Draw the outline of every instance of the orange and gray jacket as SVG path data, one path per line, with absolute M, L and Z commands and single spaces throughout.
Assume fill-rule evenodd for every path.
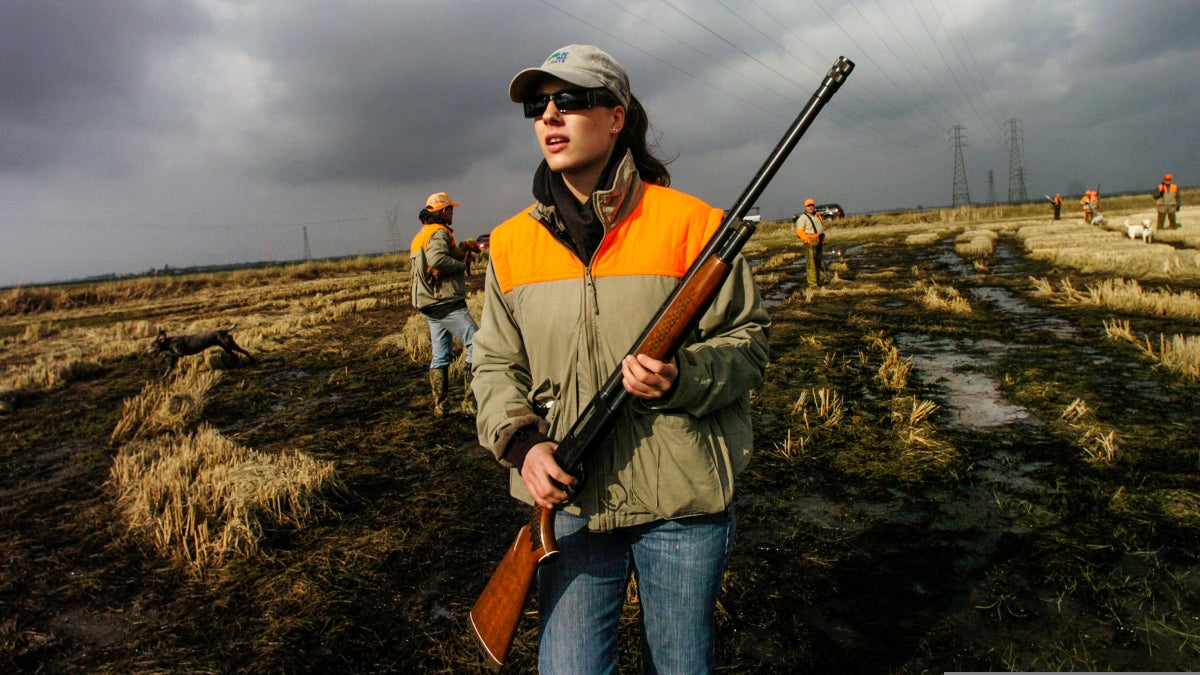
M 587 265 L 556 238 L 554 207 L 538 203 L 493 230 L 482 323 L 474 338 L 473 389 L 477 399 L 479 442 L 505 464 L 505 448 L 518 430 L 529 425 L 559 441 L 591 398 L 617 366 L 721 222 L 722 212 L 676 190 L 642 183 L 628 154 L 619 166 L 612 190 L 595 192 L 591 198 L 607 234 Z M 769 318 L 745 260 L 738 256 L 729 277 L 693 335 L 678 353 L 679 378 L 667 399 L 651 402 L 633 398 L 608 439 L 588 460 L 585 484 L 566 510 L 589 519 L 589 528 L 598 532 L 657 520 L 720 512 L 733 498 L 735 476 L 748 465 L 753 450 L 748 391 L 761 383 L 767 362 Z M 515 467 L 509 472 L 512 496 L 531 501 Z
M 450 253 L 455 244 L 453 234 L 445 224 L 430 223 L 424 225 L 414 238 L 410 247 L 411 269 L 411 297 L 413 308 L 424 310 L 439 305 L 465 301 L 465 276 L 466 266 L 463 262 L 452 257 Z M 435 266 L 440 272 L 439 279 L 435 281 L 429 272 Z
M 1155 200 L 1159 207 L 1163 209 L 1169 208 L 1173 209 L 1180 204 L 1178 193 L 1178 186 L 1174 183 L 1161 183 L 1155 196 Z
M 821 236 L 824 232 L 823 221 L 822 217 L 818 214 L 810 214 L 806 211 L 798 215 L 795 222 L 795 232 L 804 244 L 815 244 L 821 242 Z

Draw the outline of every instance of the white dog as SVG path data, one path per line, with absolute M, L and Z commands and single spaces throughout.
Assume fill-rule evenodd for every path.
M 1105 219 L 1102 214 L 1096 214 L 1091 221 L 1091 225 L 1099 226 L 1103 223 Z
M 1143 220 L 1140 225 L 1131 225 L 1127 218 L 1124 224 L 1126 229 L 1127 235 L 1131 240 L 1141 239 L 1146 243 L 1151 243 L 1153 238 L 1153 229 L 1148 219 Z

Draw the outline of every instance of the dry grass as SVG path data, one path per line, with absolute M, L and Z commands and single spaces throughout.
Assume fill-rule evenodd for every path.
M 904 244 L 911 246 L 928 246 L 937 242 L 946 232 L 942 230 L 937 230 L 930 232 L 923 232 L 909 235 L 904 238 Z
M 889 346 L 883 355 L 883 360 L 875 374 L 875 380 L 882 390 L 892 392 L 902 391 L 907 385 L 912 366 L 912 360 L 908 358 L 901 358 L 897 348 L 893 346 Z
M 958 290 L 952 286 L 943 286 L 931 281 L 917 281 L 914 286 L 914 290 L 920 294 L 920 299 L 923 305 L 931 310 L 946 311 L 956 314 L 969 314 L 973 312 L 968 300 L 962 296 Z
M 228 559 L 232 555 L 250 556 L 256 553 L 265 527 L 275 526 L 301 527 L 325 506 L 320 495 L 340 488 L 331 462 L 314 460 L 298 452 L 268 455 L 242 447 L 205 425 L 193 434 L 169 435 L 127 443 L 117 454 L 110 474 L 118 508 L 131 532 L 147 536 L 161 555 L 199 570 Z
M 1168 340 L 1165 335 L 1160 334 L 1157 352 L 1148 335 L 1139 339 L 1134 333 L 1129 321 L 1113 320 L 1113 322 L 1104 321 L 1105 335 L 1109 339 L 1131 343 L 1139 347 L 1145 357 L 1171 371 L 1178 373 L 1188 379 L 1193 380 L 1200 379 L 1200 337 L 1194 336 L 1175 335 Z
M 1191 380 L 1200 379 L 1200 336 L 1173 335 L 1170 339 L 1160 333 L 1159 348 L 1156 354 L 1147 337 L 1144 350 L 1147 355 L 1171 371 L 1176 372 Z
M 1066 224 L 1042 224 L 1022 226 L 1016 234 L 1031 258 L 1093 274 L 1116 275 L 1151 280 L 1177 280 L 1200 281 L 1200 251 L 1176 248 L 1162 243 L 1146 244 L 1128 239 L 1123 233 L 1078 223 Z
M 1046 279 L 1032 279 L 1035 294 L 1066 304 L 1087 304 L 1110 309 L 1159 317 L 1196 320 L 1200 319 L 1200 295 L 1192 291 L 1174 292 L 1168 289 L 1147 290 L 1136 280 L 1120 278 L 1104 280 L 1094 285 L 1090 285 L 1081 291 L 1074 288 L 1069 278 L 1059 280 L 1057 291 L 1054 283 Z
M 210 330 L 236 324 L 238 344 L 254 354 L 286 349 L 289 342 L 313 337 L 330 325 L 360 313 L 381 308 L 408 296 L 407 258 L 385 257 L 318 263 L 176 278 L 149 278 L 58 289 L 11 289 L 5 292 L 3 305 L 22 317 L 11 322 L 21 328 L 19 333 L 0 340 L 0 391 L 21 392 L 54 389 L 99 370 L 105 362 L 142 354 L 160 327 L 172 335 Z M 202 316 L 196 321 L 157 324 L 147 320 L 113 321 L 108 315 L 118 303 L 122 314 Z M 93 321 L 104 321 L 100 328 L 88 324 Z M 232 277 L 241 283 L 225 281 Z
M 163 556 L 197 571 L 228 559 L 231 554 L 253 555 L 266 526 L 302 526 L 315 509 L 323 509 L 322 494 L 341 488 L 332 463 L 317 461 L 297 452 L 268 455 L 240 446 L 205 424 L 192 434 L 186 430 L 199 424 L 208 395 L 223 375 L 194 362 L 169 380 L 146 383 L 139 395 L 125 402 L 120 419 L 110 437 L 111 444 L 120 444 L 108 480 L 130 533 L 148 538 Z
M 803 253 L 796 251 L 786 251 L 773 255 L 755 267 L 755 274 L 763 273 L 775 270 L 784 269 L 790 267 L 795 264 L 795 261 L 803 257 Z
M 826 388 L 804 389 L 790 411 L 794 419 L 798 418 L 806 429 L 812 429 L 818 427 L 825 429 L 833 429 L 840 425 L 844 417 L 845 409 L 843 396 L 836 391 Z
M 804 389 L 791 408 L 792 418 L 798 420 L 802 428 L 795 430 L 788 428 L 784 443 L 776 443 L 772 452 L 775 456 L 788 460 L 807 455 L 809 447 L 818 437 L 835 429 L 842 423 L 845 415 L 845 405 L 843 397 L 837 391 L 827 388 Z
M 180 432 L 199 422 L 210 390 L 222 379 L 222 373 L 195 366 L 183 367 L 178 375 L 168 380 L 147 382 L 138 395 L 124 402 L 120 419 L 110 435 L 110 443 L 114 446 L 136 440 L 143 440 L 165 434 Z
M 995 249 L 995 245 L 999 235 L 994 230 L 986 229 L 967 230 L 955 239 L 955 252 L 964 258 L 972 260 L 984 259 L 992 255 Z
M 1116 430 L 1098 422 L 1095 414 L 1082 399 L 1077 398 L 1064 409 L 1060 416 L 1060 420 L 1072 433 L 1074 443 L 1083 451 L 1085 459 L 1091 463 L 1110 463 L 1116 459 L 1118 451 Z

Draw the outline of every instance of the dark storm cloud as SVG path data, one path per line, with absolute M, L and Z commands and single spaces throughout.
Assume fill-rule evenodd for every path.
M 309 226 L 315 248 L 328 255 L 382 250 L 385 209 L 414 214 L 430 191 L 446 189 L 462 201 L 465 233 L 477 235 L 528 203 L 530 175 L 540 158 L 530 124 L 506 98 L 508 79 L 567 43 L 599 44 L 624 64 L 671 164 L 673 184 L 716 205 L 731 204 L 839 54 L 856 60 L 857 69 L 760 200 L 765 216 L 794 214 L 803 195 L 844 203 L 852 212 L 949 204 L 952 184 L 951 126 L 966 126 L 966 166 L 973 200 L 983 200 L 989 171 L 1003 200 L 1009 166 L 1007 120 L 1021 119 L 1029 195 L 1101 185 L 1107 190 L 1138 188 L 1171 169 L 1185 186 L 1200 180 L 1195 150 L 1200 129 L 1191 119 L 1200 105 L 1191 70 L 1200 57 L 1200 17 L 1193 0 L 1135 3 L 1113 1 L 791 0 L 646 0 L 485 0 L 318 2 L 311 0 L 107 0 L 103 2 L 0 2 L 0 238 L 0 283 L 201 262 L 286 258 L 295 254 L 301 225 Z
M 514 115 L 514 107 L 506 98 L 506 85 L 513 72 L 511 40 L 519 20 L 504 6 L 449 2 L 424 12 L 388 3 L 332 5 L 323 2 L 301 12 L 290 4 L 264 24 L 258 55 L 270 62 L 285 91 L 269 113 L 306 132 L 303 136 L 270 133 L 259 138 L 268 170 L 284 181 L 295 183 L 360 180 L 388 185 L 435 175 L 450 176 L 464 169 L 464 159 L 497 153 L 507 139 L 495 133 L 492 122 L 498 115 Z
M 32 172 L 56 162 L 112 152 L 110 134 L 149 119 L 151 103 L 146 100 L 143 82 L 150 61 L 158 51 L 174 48 L 205 28 L 206 20 L 185 2 L 0 2 L 0 172 Z

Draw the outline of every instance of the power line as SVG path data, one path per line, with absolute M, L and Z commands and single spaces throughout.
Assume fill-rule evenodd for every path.
M 962 31 L 961 25 L 953 11 L 953 3 L 946 3 L 946 9 L 952 19 L 961 41 L 968 54 L 980 81 L 983 85 L 980 89 L 983 103 L 991 106 L 996 121 L 1002 120 L 1003 116 L 998 107 L 994 105 L 993 98 L 990 88 L 986 86 L 987 81 L 968 41 Z
M 552 4 L 546 0 L 540 0 L 543 4 L 628 47 L 639 52 L 671 69 L 718 90 L 727 95 L 763 112 L 782 119 L 787 119 L 784 115 L 764 107 L 754 101 L 749 100 L 730 92 L 716 84 L 708 81 L 669 62 L 589 22 L 557 5 Z
M 785 46 L 770 38 L 751 24 L 741 15 L 731 9 L 722 2 L 717 0 L 722 7 L 781 49 L 786 54 L 817 75 L 823 75 L 825 71 L 815 69 L 799 56 Z M 821 55 L 811 48 L 804 40 L 781 21 L 753 0 L 749 0 L 751 4 L 783 30 L 787 34 L 793 36 L 799 44 L 803 45 L 820 59 Z M 887 114 L 865 101 L 851 90 L 842 90 L 841 100 L 851 100 L 875 113 L 880 118 L 886 118 Z M 828 105 L 833 109 L 837 110 L 851 120 L 872 130 L 876 128 L 872 122 L 848 110 L 835 102 Z M 921 148 L 912 143 L 907 136 L 898 136 L 894 133 L 882 132 L 886 140 L 915 149 Z M 886 101 L 873 90 L 868 90 L 877 99 L 886 105 Z M 917 130 L 915 134 L 931 138 L 928 134 L 924 134 Z
M 880 66 L 862 45 L 859 44 L 854 38 L 828 10 L 823 6 L 819 0 L 812 0 L 821 10 L 834 24 L 860 51 L 866 59 L 876 66 L 878 72 L 886 79 L 916 108 L 930 118 L 930 123 L 934 129 L 939 129 L 937 122 L 921 108 L 919 104 L 911 98 L 906 90 L 897 83 L 885 69 Z
M 983 101 L 983 92 L 981 88 L 976 85 L 956 45 L 951 36 L 943 16 L 933 4 L 933 0 L 929 0 L 930 6 L 938 20 L 946 36 L 946 40 L 953 51 L 959 63 L 968 82 L 974 89 L 979 96 L 973 96 L 968 99 L 980 120 L 985 123 L 985 128 L 990 129 L 995 133 L 999 130 L 999 126 L 992 125 L 1000 120 L 987 120 L 982 117 L 974 107 L 974 102 L 977 97 L 982 105 Z
M 894 63 L 899 64 L 917 84 L 924 93 L 927 99 L 942 107 L 948 113 L 949 111 L 938 97 L 934 96 L 916 76 L 885 39 L 862 10 L 851 0 L 847 3 L 858 14 L 862 21 L 872 32 L 892 57 Z M 891 80 L 897 87 L 914 106 L 929 118 L 932 125 L 940 130 L 941 124 L 915 100 L 908 96 L 907 91 Z
M 707 79 L 683 69 L 652 53 L 599 27 L 583 18 L 545 0 L 541 0 L 544 4 L 590 28 L 613 39 L 650 58 L 705 85 L 780 119 L 790 119 L 774 110 L 768 109 L 757 103 L 735 94 Z M 915 149 L 921 149 L 906 138 L 875 129 L 873 123 L 831 104 L 832 108 L 836 109 L 860 125 L 859 130 L 863 133 L 874 134 L 885 140 Z M 771 70 L 778 76 L 790 82 L 784 75 L 746 52 L 702 24 L 696 24 L 725 43 L 734 47 L 765 68 Z M 835 137 L 836 142 L 874 152 L 880 152 L 872 147 L 859 145 L 840 137 Z M 641 16 L 627 11 L 629 15 L 657 31 L 666 34 L 663 30 Z M 755 83 L 775 94 L 798 103 L 799 99 L 794 99 L 769 86 Z M 699 53 L 705 53 L 684 40 L 671 35 L 672 38 Z M 668 7 L 691 21 L 696 21 L 677 8 L 667 3 Z M 723 66 L 740 77 L 748 79 L 743 75 Z M 852 94 L 843 93 L 843 96 L 852 97 Z M 883 112 L 875 111 L 883 118 Z
M 914 14 L 918 19 L 930 40 L 930 43 L 938 54 L 942 61 L 947 73 L 949 74 L 968 105 L 979 119 L 986 125 L 986 121 L 979 113 L 975 107 L 971 97 L 963 87 L 954 69 L 950 64 L 925 20 L 917 8 L 914 0 L 909 0 L 911 6 Z

